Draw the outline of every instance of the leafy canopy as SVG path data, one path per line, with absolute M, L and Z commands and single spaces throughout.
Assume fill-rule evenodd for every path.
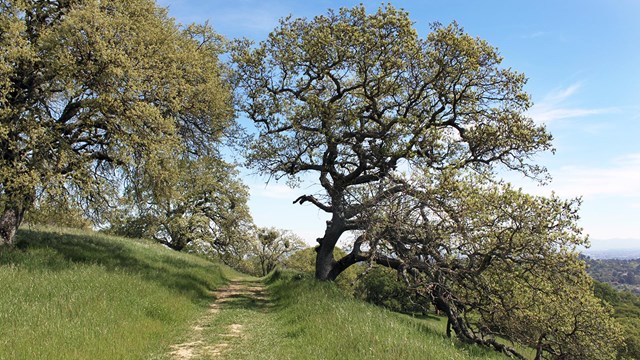
M 331 215 L 332 219 L 319 243 L 316 277 L 331 280 L 353 263 L 345 260 L 340 266 L 334 261 L 332 251 L 341 235 L 346 231 L 366 229 L 366 224 L 358 223 L 358 215 L 386 194 L 401 191 L 400 187 L 385 188 L 385 178 L 414 164 L 439 170 L 469 168 L 489 175 L 497 164 L 534 176 L 545 175 L 544 168 L 528 162 L 530 155 L 551 148 L 549 133 L 523 114 L 530 105 L 529 97 L 523 90 L 525 75 L 500 67 L 501 59 L 496 50 L 484 41 L 467 35 L 456 23 L 446 26 L 436 24 L 426 40 L 418 36 L 407 13 L 388 5 L 369 15 L 363 6 L 328 13 L 311 19 L 284 19 L 266 40 L 253 49 L 246 43 L 239 43 L 234 54 L 241 94 L 241 107 L 261 131 L 249 150 L 249 164 L 263 173 L 279 178 L 285 177 L 294 183 L 305 173 L 313 173 L 324 190 L 324 194 L 303 196 L 296 200 L 301 203 L 309 202 Z M 361 195 L 372 191 L 378 193 L 365 203 Z
M 238 43 L 234 54 L 242 109 L 260 130 L 248 153 L 248 164 L 265 174 L 297 184 L 303 176 L 314 176 L 323 189 L 323 193 L 302 195 L 293 203 L 310 203 L 331 215 L 316 251 L 315 275 L 320 280 L 333 280 L 343 271 L 359 261 L 370 261 L 399 270 L 418 292 L 447 315 L 449 325 L 461 340 L 488 346 L 498 351 L 522 358 L 516 349 L 496 339 L 500 337 L 535 348 L 538 358 L 609 359 L 620 342 L 619 328 L 611 322 L 607 309 L 593 296 L 590 281 L 574 249 L 586 243 L 577 226 L 577 202 L 528 196 L 494 179 L 496 169 L 509 169 L 544 181 L 547 170 L 531 162 L 532 155 L 551 149 L 551 134 L 524 114 L 532 104 L 523 88 L 526 80 L 523 74 L 501 67 L 501 56 L 487 42 L 466 34 L 456 23 L 446 26 L 435 24 L 427 38 L 419 38 L 407 13 L 388 5 L 368 14 L 363 5 L 306 19 L 285 18 L 261 44 Z M 345 233 L 350 233 L 351 252 L 335 259 L 333 250 Z
M 210 153 L 233 122 L 232 93 L 226 79 L 227 71 L 217 58 L 223 50 L 222 40 L 210 27 L 197 25 L 181 28 L 151 0 L 122 1 L 72 0 L 59 1 L 1 0 L 0 5 L 0 149 L 0 206 L 3 243 L 13 241 L 12 228 L 16 228 L 35 198 L 36 190 L 45 188 L 49 191 L 76 191 L 95 202 L 117 193 L 119 180 L 135 173 L 159 184 L 170 185 L 178 154 L 200 155 Z
M 357 248 L 376 249 L 373 255 L 363 252 L 358 257 L 396 268 L 420 295 L 429 300 L 448 317 L 449 325 L 463 341 L 477 343 L 523 359 L 517 350 L 497 340 L 500 336 L 535 349 L 539 359 L 611 359 L 621 344 L 622 336 L 619 326 L 611 318 L 611 310 L 593 295 L 593 280 L 588 275 L 576 249 L 588 243 L 576 225 L 578 201 L 532 196 L 477 175 L 445 172 L 416 174 L 410 179 L 393 179 L 407 185 L 409 191 L 388 198 L 368 213 L 369 228 L 357 241 Z

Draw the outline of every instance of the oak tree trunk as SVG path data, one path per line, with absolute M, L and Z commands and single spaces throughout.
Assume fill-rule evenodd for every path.
M 339 217 L 339 212 L 335 212 L 331 221 L 327 223 L 327 227 L 325 231 L 324 237 L 318 240 L 319 245 L 316 249 L 316 271 L 315 275 L 316 279 L 324 281 L 334 281 L 339 274 L 339 272 L 334 271 L 335 261 L 333 252 L 336 245 L 345 228 L 344 224 L 344 220 Z
M 0 217 L 0 245 L 8 244 L 9 245 L 13 245 L 15 242 L 15 237 L 18 229 L 23 219 L 25 210 L 25 206 L 5 206 L 4 211 Z
M 334 280 L 330 278 L 330 274 L 333 267 L 334 260 L 333 253 L 333 247 L 327 246 L 327 244 L 323 241 L 317 249 L 316 262 L 316 270 L 315 275 L 316 279 L 321 280 Z

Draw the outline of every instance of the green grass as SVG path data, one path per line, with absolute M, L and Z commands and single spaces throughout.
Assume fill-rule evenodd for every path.
M 282 275 L 277 273 L 268 282 L 274 305 L 257 304 L 233 309 L 235 315 L 227 321 L 248 321 L 246 336 L 236 342 L 224 356 L 228 359 L 442 359 L 506 359 L 500 354 L 475 346 L 464 345 L 445 336 L 446 320 L 434 317 L 425 320 L 391 312 L 347 297 L 332 284 L 320 283 L 310 279 L 298 279 L 287 274 Z
M 89 232 L 67 231 L 60 233 L 48 230 L 20 230 L 18 249 L 0 248 L 0 359 L 146 359 L 169 351 L 169 345 L 180 339 L 195 319 L 204 312 L 211 299 L 209 292 L 225 283 L 225 268 L 200 258 L 171 251 L 149 242 L 105 236 Z
M 205 347 L 213 348 L 220 343 L 226 343 L 220 358 L 238 359 L 505 359 L 502 355 L 479 347 L 461 344 L 444 336 L 445 320 L 435 317 L 420 319 L 387 311 L 348 297 L 333 284 L 319 282 L 286 272 L 278 272 L 265 279 L 271 299 L 265 300 L 240 295 L 229 298 L 213 316 L 207 311 L 216 294 L 211 292 L 232 279 L 250 284 L 258 280 L 234 272 L 226 267 L 191 255 L 174 252 L 150 242 L 118 238 L 89 232 L 38 230 L 20 230 L 18 247 L 14 249 L 0 248 L 0 359 L 169 359 L 170 345 L 194 340 L 193 324 L 208 320 L 199 336 Z M 241 324 L 242 335 L 229 337 L 228 330 L 232 324 Z

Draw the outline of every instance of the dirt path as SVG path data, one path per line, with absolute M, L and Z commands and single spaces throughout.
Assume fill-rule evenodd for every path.
M 170 359 L 179 360 L 202 359 L 212 359 L 219 358 L 245 335 L 245 328 L 254 316 L 231 316 L 231 312 L 244 312 L 251 311 L 255 313 L 262 313 L 272 304 L 263 284 L 255 281 L 233 281 L 226 286 L 212 293 L 215 299 L 204 316 L 199 319 L 191 328 L 191 333 L 187 342 L 171 345 Z

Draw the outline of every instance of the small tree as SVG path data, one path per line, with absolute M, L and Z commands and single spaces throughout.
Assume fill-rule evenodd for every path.
M 247 189 L 237 177 L 237 172 L 232 165 L 211 156 L 202 156 L 196 159 L 183 158 L 176 162 L 177 170 L 175 177 L 159 185 L 152 181 L 146 181 L 144 176 L 131 183 L 127 188 L 123 206 L 111 216 L 114 232 L 123 235 L 135 229 L 144 229 L 145 235 L 175 250 L 181 251 L 190 244 L 197 242 L 202 246 L 207 246 L 220 253 L 227 252 L 234 242 L 244 238 L 243 232 L 250 231 L 253 226 L 247 203 L 249 195 Z M 129 214 L 139 214 L 133 217 Z
M 286 230 L 271 228 L 259 228 L 257 232 L 257 240 L 253 254 L 259 265 L 262 276 L 266 275 L 273 270 L 289 256 L 294 253 L 300 250 L 304 247 L 304 243 L 302 239 L 290 231 Z
M 170 17 L 151 0 L 114 1 L 80 0 L 50 1 L 24 0 L 0 0 L 0 244 L 12 242 L 25 213 L 33 203 L 37 191 L 59 187 L 71 188 L 94 202 L 116 194 L 121 180 L 135 173 L 159 184 L 170 185 L 177 155 L 186 153 L 200 155 L 218 141 L 233 121 L 232 94 L 224 78 L 227 72 L 217 59 L 222 50 L 220 37 L 207 26 L 178 27 Z

